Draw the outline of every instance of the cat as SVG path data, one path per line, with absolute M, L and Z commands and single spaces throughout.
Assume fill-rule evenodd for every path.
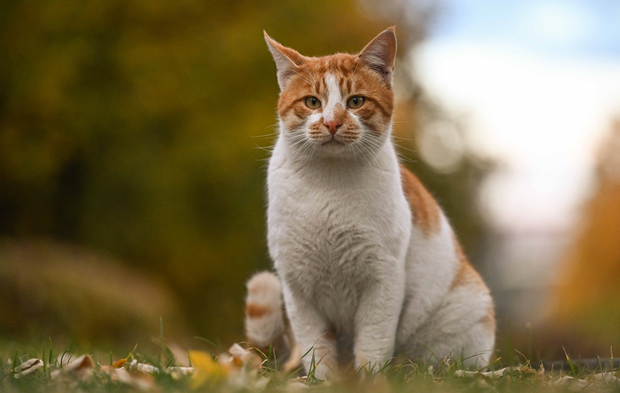
M 436 362 L 447 356 L 464 362 L 466 366 L 485 367 L 488 363 L 495 340 L 495 323 L 493 301 L 485 284 L 466 258 L 447 219 L 433 198 L 413 173 L 400 164 L 391 139 L 394 99 L 392 86 L 396 48 L 395 30 L 391 27 L 378 35 L 358 55 L 340 54 L 321 57 L 306 57 L 263 34 L 277 67 L 277 80 L 281 91 L 278 102 L 279 132 L 268 166 L 268 246 L 277 274 L 262 271 L 248 281 L 245 324 L 248 342 L 264 350 L 273 347 L 279 359 L 288 355 L 294 339 L 302 354 L 313 350 L 316 377 L 322 379 L 339 368 L 382 365 L 396 355 Z M 293 336 L 287 334 L 282 309 L 283 299 Z M 311 354 L 302 359 L 308 373 L 311 361 Z

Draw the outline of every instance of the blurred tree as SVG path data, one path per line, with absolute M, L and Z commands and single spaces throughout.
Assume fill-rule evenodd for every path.
M 205 336 L 229 339 L 241 331 L 243 283 L 253 269 L 269 267 L 264 239 L 264 152 L 254 148 L 258 140 L 251 137 L 273 133 L 278 89 L 275 80 L 275 68 L 262 38 L 263 27 L 274 37 L 312 56 L 343 50 L 357 51 L 382 27 L 361 18 L 353 1 L 317 1 L 309 3 L 293 1 L 145 1 L 93 0 L 79 3 L 61 0 L 40 3 L 23 0 L 0 3 L 0 234 L 19 237 L 48 236 L 76 241 L 96 249 L 109 251 L 135 263 L 145 273 L 166 278 L 183 300 L 184 312 Z
M 579 348 L 584 356 L 605 356 L 610 345 L 618 344 L 620 337 L 620 298 L 618 294 L 618 283 L 620 283 L 620 154 L 620 119 L 616 119 L 607 138 L 601 145 L 598 166 L 598 187 L 590 201 L 585 206 L 583 219 L 577 231 L 578 235 L 566 254 L 561 277 L 551 303 L 551 322 L 557 335 L 558 331 L 571 332 L 564 335 L 570 345 Z
M 357 52 L 390 21 L 398 23 L 401 58 L 422 39 L 433 9 L 401 1 L 366 2 L 362 8 L 356 0 L 300 2 L 292 0 L 244 1 L 89 0 L 85 2 L 12 0 L 0 4 L 0 234 L 21 239 L 42 236 L 76 242 L 123 258 L 136 266 L 143 274 L 166 281 L 181 300 L 182 313 L 200 335 L 226 341 L 240 338 L 242 316 L 243 282 L 255 270 L 270 267 L 264 236 L 264 160 L 268 154 L 255 146 L 271 144 L 278 90 L 273 62 L 262 39 L 263 28 L 273 37 L 307 55 L 322 55 L 342 51 Z M 431 166 L 421 161 L 411 165 L 445 207 L 467 249 L 473 249 L 481 231 L 474 201 L 481 169 L 467 156 L 453 172 L 441 175 Z M 412 76 L 409 62 L 401 61 L 402 103 L 399 109 L 396 135 L 417 141 L 423 113 L 436 117 Z M 416 161 L 416 151 L 403 153 Z

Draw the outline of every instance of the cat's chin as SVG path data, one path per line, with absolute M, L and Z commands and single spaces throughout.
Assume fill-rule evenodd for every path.
M 340 159 L 350 157 L 354 157 L 353 153 L 350 146 L 352 142 L 344 142 L 333 139 L 325 142 L 319 142 L 314 150 L 314 155 L 317 157 L 330 158 L 336 158 Z
M 347 143 L 334 138 L 324 142 L 318 142 L 319 146 L 315 150 L 319 155 L 328 156 L 341 156 L 350 150 L 346 146 L 350 143 Z
M 324 142 L 320 145 L 325 146 L 335 145 L 338 146 L 345 146 L 345 143 L 337 140 L 336 139 L 332 139 L 326 142 Z

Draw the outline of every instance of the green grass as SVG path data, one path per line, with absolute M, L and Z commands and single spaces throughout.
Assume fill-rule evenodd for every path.
M 495 376 L 462 369 L 463 359 L 443 359 L 430 368 L 422 362 L 403 359 L 396 359 L 382 365 L 377 364 L 362 368 L 353 373 L 319 382 L 312 372 L 318 361 L 311 350 L 306 355 L 312 357 L 310 375 L 305 378 L 282 374 L 275 369 L 277 362 L 271 350 L 261 356 L 265 358 L 260 369 L 243 366 L 224 375 L 219 368 L 213 369 L 203 368 L 196 372 L 205 373 L 201 379 L 191 375 L 183 375 L 175 371 L 178 363 L 172 351 L 166 347 L 160 337 L 156 341 L 155 353 L 138 352 L 136 348 L 117 355 L 106 351 L 94 352 L 70 350 L 57 351 L 53 349 L 52 340 L 33 346 L 25 346 L 26 350 L 0 349 L 0 392 L 128 392 L 141 390 L 164 392 L 250 392 L 256 391 L 295 392 L 306 390 L 321 392 L 484 392 L 591 391 L 620 392 L 620 384 L 610 384 L 596 380 L 603 369 L 588 370 L 571 361 L 567 353 L 568 371 L 555 371 L 534 369 L 524 355 L 508 354 L 506 361 L 499 358 L 490 365 L 487 372 L 506 367 L 504 374 Z M 94 359 L 94 367 L 86 369 L 84 375 L 66 372 L 54 377 L 68 360 L 87 353 Z M 32 358 L 42 359 L 44 366 L 31 373 L 16 380 L 14 369 Z M 126 366 L 132 382 L 118 380 L 108 369 L 113 362 L 124 357 L 128 362 Z M 154 366 L 157 372 L 150 374 L 134 371 L 128 364 L 133 361 Z M 556 386 L 558 379 L 564 377 L 574 378 L 562 385 Z

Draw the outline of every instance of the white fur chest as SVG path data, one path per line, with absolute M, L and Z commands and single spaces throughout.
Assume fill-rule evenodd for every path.
M 279 141 L 270 162 L 268 183 L 269 189 L 268 228 L 269 251 L 286 287 L 316 304 L 320 311 L 332 319 L 340 318 L 354 311 L 362 291 L 371 286 L 377 278 L 404 272 L 404 260 L 411 228 L 411 215 L 402 191 L 396 158 L 392 146 L 388 144 L 380 153 L 384 156 L 373 165 L 363 162 L 348 162 L 337 159 L 323 159 L 303 163 L 288 155 L 284 144 Z

